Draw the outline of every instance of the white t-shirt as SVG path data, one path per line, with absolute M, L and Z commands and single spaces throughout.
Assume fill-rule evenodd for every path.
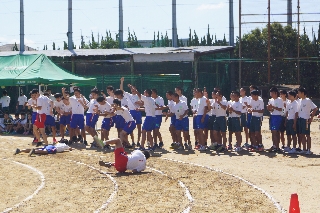
M 141 99 L 144 103 L 145 110 L 146 116 L 150 116 L 155 117 L 155 111 L 156 111 L 155 109 L 156 107 L 154 99 L 151 97 L 147 97 L 143 95 L 141 95 Z
M 50 94 L 52 95 L 49 95 L 49 99 L 53 101 L 56 101 L 56 97 L 55 99 L 54 95 Z
M 121 106 L 129 107 L 128 106 L 128 102 L 126 98 L 119 99 L 121 102 Z
M 54 145 L 56 147 L 57 151 L 57 153 L 60 153 L 66 151 L 64 150 L 69 150 L 70 147 L 64 143 L 58 143 Z
M 155 100 L 154 98 L 155 102 L 155 104 L 156 104 L 160 107 L 164 106 L 164 101 L 162 97 L 158 96 Z M 155 115 L 162 115 L 162 110 L 156 110 L 155 113 Z
M 9 107 L 10 102 L 11 98 L 8 96 L 4 96 L 0 98 L 0 102 L 2 105 L 2 107 Z
M 187 98 L 185 96 L 181 95 L 180 97 L 179 95 L 179 100 L 182 101 L 186 102 L 187 104 Z
M 28 101 L 28 103 L 30 106 L 33 105 L 35 106 L 36 104 L 36 98 L 34 101 L 31 97 Z M 33 112 L 37 112 L 37 109 L 36 109 L 32 107 Z
M 290 100 L 286 99 L 287 100 L 283 101 L 283 106 L 281 114 L 281 116 L 286 117 L 286 111 L 287 113 L 286 106 L 291 103 Z
M 17 105 L 25 105 L 26 101 L 27 103 L 27 98 L 24 94 L 23 96 L 19 96 L 18 99 L 19 104 Z
M 210 100 L 210 104 L 212 108 L 209 112 L 208 114 L 211 116 L 214 115 L 216 115 L 216 110 L 215 112 L 214 107 L 215 99 L 208 99 Z
M 98 110 L 102 113 L 106 113 L 104 112 L 110 113 L 114 110 L 112 109 L 111 105 L 107 102 L 103 105 L 98 104 Z M 113 116 L 108 115 L 106 116 L 105 117 L 105 118 L 109 118 Z
M 122 116 L 127 124 L 128 122 L 133 121 L 134 121 L 134 120 L 132 116 L 127 108 L 123 106 L 124 107 L 120 107 L 124 110 L 119 110 L 115 111 L 115 114 L 118 115 Z
M 242 110 L 242 106 L 243 108 L 242 102 L 241 104 L 239 100 L 238 102 L 233 101 L 231 105 L 231 107 L 232 107 L 234 111 L 232 111 L 233 112 L 229 114 L 229 117 L 241 117 L 241 115 L 234 112 L 235 111 L 239 111 L 240 113 Z
M 74 96 L 73 96 L 69 98 L 69 101 L 72 108 L 72 114 L 79 114 L 83 115 L 84 113 L 84 108 L 82 104 L 77 101 L 80 100 L 83 102 L 83 99 L 81 98 L 77 98 Z M 86 102 L 83 103 L 87 104 Z
M 310 114 L 311 110 L 312 110 L 317 107 L 309 98 L 304 98 L 306 99 L 301 99 L 300 102 L 299 106 L 299 110 L 298 114 L 299 118 L 308 119 L 310 118 Z
M 27 117 L 23 118 L 25 119 L 20 119 L 19 121 L 21 125 L 25 125 L 27 122 Z
M 196 112 L 196 111 L 198 107 L 198 99 L 194 98 L 191 100 L 190 106 L 191 105 L 192 112 Z
M 61 111 L 64 112 L 69 113 L 67 112 L 72 112 L 72 107 L 70 103 L 68 104 L 70 105 L 67 105 L 63 103 L 62 104 L 60 108 Z
M 134 95 L 127 92 L 124 92 L 124 97 L 127 101 L 127 105 L 130 111 L 131 110 L 137 110 L 135 109 L 140 108 L 140 106 L 136 104 L 135 104 L 138 100 L 139 102 L 139 97 L 138 95 Z
M 97 103 L 96 99 L 91 99 L 89 103 L 87 105 L 88 109 L 89 108 L 87 112 L 88 113 L 94 113 L 94 109 L 96 109 L 98 105 L 98 101 Z
M 298 111 L 298 102 L 296 101 L 291 102 L 287 103 L 286 108 L 286 112 L 288 112 L 288 114 L 287 119 L 290 120 L 295 118 L 295 115 Z
M 37 106 L 41 106 L 41 107 L 40 111 L 38 108 L 37 113 L 40 114 L 47 114 L 49 110 L 50 113 L 50 102 L 51 100 L 46 96 L 42 96 L 42 95 L 38 97 L 37 100 Z
M 275 107 L 277 108 L 281 108 L 281 110 L 284 106 L 283 100 L 282 99 L 278 97 L 279 98 L 273 99 L 274 98 L 269 99 L 268 105 L 269 104 L 270 104 Z M 279 111 L 275 109 L 272 111 L 270 111 L 270 114 L 273 115 L 282 115 L 282 111 L 283 110 Z
M 242 108 L 241 113 L 247 113 L 247 108 L 245 104 L 245 101 L 248 105 L 249 104 L 249 100 L 247 96 L 243 96 L 245 97 L 240 97 L 240 99 L 239 100 L 242 105 Z
M 253 110 L 263 110 L 264 108 L 264 101 L 263 103 L 262 99 L 259 99 L 256 101 L 252 99 L 250 105 Z M 252 111 L 252 116 L 258 117 L 262 117 L 263 115 L 263 113 L 253 112 Z
M 180 101 L 174 105 L 173 108 L 174 114 L 175 112 L 176 119 L 179 119 L 181 115 L 182 116 L 185 112 L 187 109 L 188 111 L 188 108 L 187 103 L 183 101 Z M 185 115 L 183 118 L 187 117 L 189 115 Z
M 223 109 L 216 101 L 213 105 L 216 115 L 216 117 L 225 117 L 226 115 L 226 109 Z M 226 100 L 222 100 L 220 101 L 221 105 L 226 106 L 228 105 L 228 102 Z
M 206 100 L 207 100 L 204 96 L 200 98 L 199 97 L 198 102 L 197 115 L 203 115 L 205 112 L 205 108 L 207 105 Z
M 168 100 L 168 107 L 170 112 L 173 113 L 174 113 L 173 108 L 176 103 L 172 100 Z
M 63 105 L 64 105 L 62 100 L 61 99 L 58 103 L 58 101 L 54 101 L 54 107 L 59 108 L 61 110 Z
M 132 155 L 128 155 L 127 169 L 130 170 L 137 170 L 138 172 L 142 171 L 146 169 L 146 159 L 144 154 L 139 150 L 135 150 L 130 154 Z
M 109 96 L 107 98 L 106 96 L 106 100 L 111 106 L 113 104 L 114 98 L 115 97 Z

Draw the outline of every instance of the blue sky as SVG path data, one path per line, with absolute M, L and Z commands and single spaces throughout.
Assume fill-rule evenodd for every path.
M 66 33 L 68 28 L 67 21 L 68 14 L 67 10 L 68 6 L 68 0 L 24 0 L 25 10 L 25 43 L 34 48 L 42 49 L 44 45 L 48 44 L 48 49 L 52 49 L 52 42 L 55 42 L 57 47 L 63 47 L 63 41 L 67 41 Z M 205 36 L 208 24 L 210 25 L 210 33 L 217 36 L 217 39 L 222 39 L 225 33 L 227 40 L 229 35 L 228 22 L 228 13 L 229 9 L 228 0 L 177 0 L 177 25 L 179 38 L 187 38 L 189 33 L 189 29 L 196 30 L 198 36 Z M 124 39 L 127 39 L 127 28 L 135 32 L 139 40 L 149 40 L 153 39 L 153 33 L 159 31 L 163 33 L 168 32 L 169 38 L 171 38 L 171 0 L 123 0 L 124 24 Z M 118 30 L 118 0 L 73 0 L 73 37 L 74 43 L 79 46 L 81 33 L 85 36 L 87 42 L 93 32 L 96 38 L 98 33 L 104 37 L 106 30 L 110 30 L 114 37 Z M 20 0 L 0 0 L 0 45 L 17 42 L 19 42 L 19 10 Z M 242 14 L 262 14 L 267 13 L 267 0 L 242 0 Z M 316 32 L 318 29 L 318 23 L 303 23 L 303 21 L 312 20 L 320 20 L 320 14 L 308 15 L 305 14 L 300 16 L 301 22 L 301 34 L 304 26 L 308 34 L 311 35 L 312 25 Z M 320 11 L 320 5 L 313 0 L 301 0 L 300 7 L 302 13 L 315 13 Z M 271 0 L 271 13 L 286 13 L 287 8 L 286 0 Z M 267 16 L 258 15 L 260 16 L 242 16 L 242 22 L 263 21 L 268 21 Z M 238 8 L 239 0 L 234 0 L 234 12 L 235 36 L 238 36 Z M 263 28 L 266 24 L 244 24 L 242 27 L 242 32 L 247 33 L 255 27 Z M 286 16 L 276 15 L 271 15 L 271 21 L 286 21 Z M 297 13 L 297 0 L 293 1 L 293 12 Z M 293 20 L 297 21 L 297 15 L 293 15 Z M 297 26 L 294 22 L 293 27 Z

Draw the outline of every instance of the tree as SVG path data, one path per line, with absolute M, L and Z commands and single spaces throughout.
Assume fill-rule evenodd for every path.
M 53 50 L 56 50 L 55 43 L 54 41 L 52 46 L 53 48 Z
M 66 42 L 64 40 L 64 45 L 63 49 L 66 50 L 68 49 L 68 46 Z
M 13 46 L 12 51 L 19 51 L 18 47 L 17 46 L 16 42 L 15 41 L 14 48 Z

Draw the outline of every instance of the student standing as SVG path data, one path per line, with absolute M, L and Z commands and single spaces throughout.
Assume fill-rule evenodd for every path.
M 23 110 L 25 110 L 25 107 L 28 101 L 27 98 L 23 93 L 23 91 L 21 91 L 20 96 L 18 98 L 16 107 L 17 113 L 19 113 Z

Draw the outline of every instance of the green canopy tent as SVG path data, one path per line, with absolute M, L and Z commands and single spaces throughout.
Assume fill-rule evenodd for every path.
M 42 54 L 36 54 L 32 55 L 22 55 L 4 56 L 0 56 L 0 86 L 10 86 L 33 85 L 66 85 L 81 86 L 85 85 L 92 86 L 96 86 L 97 82 L 96 78 L 86 78 L 77 76 L 59 67 L 52 62 L 46 55 Z

